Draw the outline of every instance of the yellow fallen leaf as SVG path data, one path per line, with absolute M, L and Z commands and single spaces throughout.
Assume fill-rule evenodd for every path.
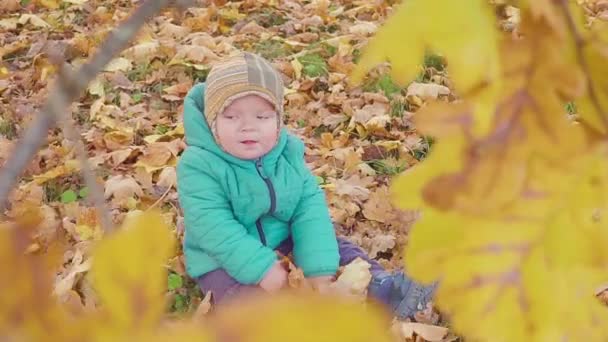
M 41 185 L 53 179 L 64 176 L 69 175 L 76 171 L 80 170 L 80 166 L 77 160 L 68 160 L 63 164 L 56 167 L 40 175 L 33 176 L 33 180 L 36 184 Z
M 303 66 L 300 61 L 296 58 L 294 58 L 291 62 L 292 67 L 293 67 L 296 79 L 300 79 L 301 78 Z
M 0 22 L 0 28 L 4 29 L 5 30 L 16 30 L 17 26 L 18 22 L 19 24 L 19 19 L 17 18 L 8 18 L 4 19 L 1 19 Z
M 87 89 L 90 94 L 93 95 L 102 97 L 105 96 L 105 91 L 103 83 L 98 76 L 97 78 L 90 83 Z
M 19 24 L 24 25 L 28 23 L 28 22 L 34 26 L 36 27 L 43 28 L 47 28 L 51 26 L 45 21 L 36 15 L 30 14 L 22 14 L 18 21 Z
M 57 0 L 37 0 L 38 3 L 44 7 L 51 9 L 58 9 L 59 7 L 59 1 Z
M 102 233 L 98 225 L 92 226 L 84 224 L 74 226 L 74 230 L 77 239 L 81 241 L 90 240 L 98 240 L 102 238 Z

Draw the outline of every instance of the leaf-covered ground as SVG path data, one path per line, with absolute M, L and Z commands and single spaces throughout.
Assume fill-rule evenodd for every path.
M 349 87 L 348 77 L 368 40 L 392 11 L 393 1 L 305 1 L 248 0 L 240 2 L 200 1 L 187 11 L 167 10 L 147 23 L 130 47 L 108 65 L 71 108 L 71 115 L 85 142 L 91 164 L 103 189 L 114 223 L 119 224 L 129 215 L 152 208 L 161 209 L 167 222 L 174 226 L 179 237 L 184 231 L 175 188 L 175 164 L 184 147 L 181 111 L 183 97 L 192 85 L 205 80 L 210 63 L 238 49 L 256 52 L 269 59 L 282 74 L 287 88 L 286 124 L 306 142 L 308 162 L 325 190 L 338 231 L 360 245 L 389 268 L 401 267 L 401 252 L 407 243 L 407 234 L 418 213 L 395 210 L 388 201 L 390 178 L 413 166 L 426 156 L 433 143 L 432 138 L 418 135 L 410 120 L 427 98 L 453 99 L 444 59 L 430 52 L 422 62 L 417 80 L 404 89 L 396 85 L 388 74 L 388 66 L 380 66 L 371 73 L 363 86 Z M 50 87 L 60 59 L 75 68 L 93 54 L 107 34 L 134 9 L 139 1 L 75 0 L 0 0 L 0 165 L 16 150 L 15 142 L 52 91 Z M 34 235 L 29 251 L 43 253 L 55 241 L 67 246 L 63 265 L 58 271 L 55 289 L 57 295 L 65 301 L 77 295 L 86 306 L 93 306 L 96 299 L 85 276 L 90 266 L 89 253 L 93 242 L 103 237 L 89 190 L 80 173 L 73 142 L 65 139 L 60 126 L 49 133 L 47 143 L 28 167 L 18 190 L 13 193 L 9 216 L 19 217 L 32 207 L 39 207 L 45 223 Z M 179 249 L 169 265 L 167 304 L 169 312 L 193 311 L 200 300 L 200 293 L 184 272 L 182 255 Z M 517 11 L 510 7 L 500 6 L 504 29 L 512 30 L 517 24 Z

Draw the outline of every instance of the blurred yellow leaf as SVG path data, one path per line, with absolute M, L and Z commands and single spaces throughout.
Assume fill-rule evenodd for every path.
M 158 324 L 162 314 L 164 306 L 161 294 L 166 288 L 167 270 L 163 265 L 170 256 L 175 244 L 175 238 L 158 213 L 150 212 L 127 220 L 121 230 L 101 241 L 94 251 L 93 262 L 90 273 L 95 287 L 109 315 L 111 327 L 115 332 L 126 331 L 135 328 L 141 331 L 150 330 Z
M 387 59 L 391 62 L 393 78 L 403 85 L 413 80 L 419 71 L 425 52 L 430 49 L 446 56 L 450 66 L 450 75 L 458 92 L 465 95 L 483 84 L 490 84 L 484 93 L 475 94 L 478 99 L 478 114 L 474 123 L 474 132 L 479 134 L 485 132 L 489 127 L 491 119 L 485 111 L 494 100 L 495 86 L 499 86 L 500 67 L 498 53 L 498 36 L 490 6 L 485 0 L 458 1 L 430 0 L 410 0 L 400 5 L 396 11 L 367 46 L 357 67 L 354 71 L 351 79 L 353 83 L 359 83 L 368 70 Z M 433 20 L 429 20 L 428 14 L 433 13 Z M 453 34 L 456 27 L 459 34 Z
M 233 305 L 218 311 L 214 317 L 210 317 L 210 324 L 220 340 L 228 339 L 266 342 L 273 341 L 394 341 L 389 331 L 390 319 L 381 309 L 372 304 L 365 307 L 355 301 L 311 294 L 303 295 L 284 293 L 271 297 L 265 296 L 243 299 Z M 267 325 L 251 319 L 253 317 L 264 317 L 264 321 Z

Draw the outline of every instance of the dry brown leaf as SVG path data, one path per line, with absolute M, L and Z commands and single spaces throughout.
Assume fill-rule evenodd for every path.
M 59 276 L 54 285 L 53 293 L 60 301 L 64 302 L 70 297 L 68 297 L 76 281 L 76 277 L 80 274 L 86 272 L 90 269 L 92 259 L 83 260 L 85 259 L 81 250 L 76 250 L 71 262 L 67 269 Z
M 263 27 L 259 25 L 254 21 L 250 21 L 250 22 L 243 26 L 238 32 L 241 34 L 251 34 L 258 35 L 266 31 L 267 30 Z
M 351 120 L 351 127 L 355 123 L 367 124 L 371 119 L 377 116 L 385 116 L 388 112 L 388 108 L 389 110 L 388 104 L 380 103 L 376 103 L 369 105 L 365 105 L 363 108 L 356 110 Z
M 106 148 L 111 151 L 124 149 L 124 148 L 132 143 L 133 139 L 133 133 L 126 131 L 117 130 L 106 133 L 103 138 Z
M 163 142 L 156 142 L 149 145 L 146 149 L 143 156 L 141 156 L 135 166 L 140 166 L 145 168 L 149 172 L 153 172 L 160 169 L 164 168 L 166 166 L 174 166 L 169 164 L 175 164 L 175 156 L 177 152 L 171 144 Z
M 105 184 L 105 193 L 104 193 L 106 200 L 112 197 L 115 199 L 120 200 L 129 198 L 135 195 L 142 196 L 143 192 L 140 185 L 132 178 L 130 176 L 120 175 L 115 175 L 107 180 Z
M 371 22 L 361 22 L 356 24 L 349 27 L 349 33 L 357 35 L 361 35 L 363 36 L 372 34 L 376 32 L 378 28 L 378 27 L 375 23 Z
M 0 0 L 0 12 L 8 12 L 8 13 L 16 11 L 20 9 L 21 5 L 19 1 L 17 0 Z
M 368 201 L 364 204 L 363 209 L 363 214 L 367 219 L 372 220 L 383 223 L 389 222 L 395 217 L 394 210 L 389 200 L 390 194 L 387 187 L 384 186 L 379 188 L 371 194 Z
M 408 86 L 407 91 L 407 96 L 415 96 L 419 97 L 423 99 L 436 99 L 442 95 L 450 95 L 450 89 L 442 85 L 431 83 L 421 83 L 413 82 Z
M 166 22 L 161 25 L 160 31 L 158 33 L 159 36 L 165 38 L 170 38 L 180 40 L 187 36 L 191 31 L 190 27 L 177 25 L 169 22 Z
M 151 60 L 160 50 L 160 43 L 157 41 L 150 41 L 142 43 L 133 46 L 123 51 L 122 55 L 128 58 L 138 62 L 142 62 Z
M 205 321 L 205 316 L 208 314 L 212 307 L 211 302 L 212 298 L 212 294 L 210 291 L 206 293 L 204 297 L 199 304 L 192 317 L 192 318 L 195 322 L 202 323 Z
M 391 234 L 374 234 L 369 240 L 370 250 L 369 255 L 371 258 L 375 258 L 379 252 L 385 252 L 395 247 L 396 243 L 395 242 L 395 236 Z
M 104 69 L 105 71 L 110 72 L 122 71 L 124 72 L 129 71 L 132 67 L 132 63 L 129 59 L 121 57 L 119 57 L 114 59 L 108 63 Z
M 371 191 L 367 188 L 373 183 L 373 178 L 369 177 L 366 177 L 362 179 L 358 175 L 354 175 L 349 178 L 345 180 L 343 179 L 339 179 L 335 181 L 336 186 L 335 190 L 336 194 L 351 197 L 360 201 L 364 201 L 368 199 Z
M 175 167 L 165 167 L 161 172 L 158 177 L 158 180 L 156 184 L 159 186 L 166 187 L 173 187 L 177 184 L 176 171 Z
M 172 60 L 167 65 L 171 65 L 179 63 L 183 61 L 187 61 L 202 64 L 206 64 L 215 61 L 219 60 L 219 56 L 216 55 L 213 51 L 208 48 L 204 46 L 188 45 L 182 45 L 178 50 L 176 54 Z

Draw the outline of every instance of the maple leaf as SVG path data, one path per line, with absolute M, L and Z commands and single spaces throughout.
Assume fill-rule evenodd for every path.
M 94 250 L 94 257 L 90 272 L 95 288 L 104 304 L 104 308 L 110 315 L 111 334 L 126 331 L 132 327 L 137 327 L 145 332 L 159 323 L 163 309 L 163 303 L 160 293 L 165 289 L 167 271 L 162 264 L 167 260 L 174 246 L 174 236 L 165 224 L 159 214 L 153 213 L 143 215 L 139 215 L 126 222 L 120 233 L 108 237 L 99 243 Z

